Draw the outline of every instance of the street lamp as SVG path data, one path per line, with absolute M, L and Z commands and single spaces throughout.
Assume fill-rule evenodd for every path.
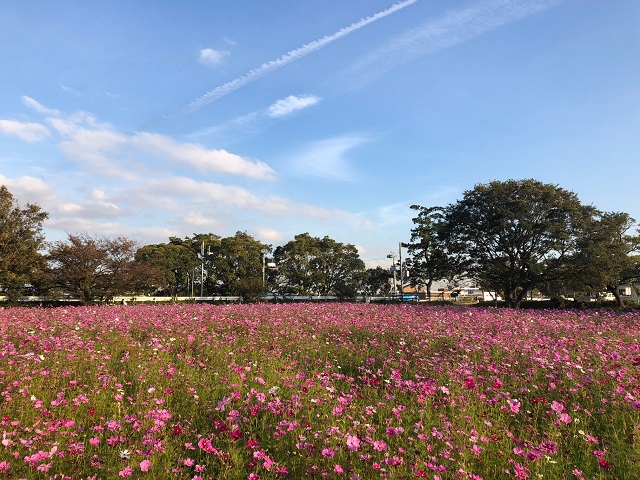
M 204 277 L 204 269 L 205 247 L 205 243 L 206 242 L 202 241 L 201 246 L 201 278 L 200 295 L 201 299 L 203 297 Z M 210 245 L 207 250 L 207 254 L 209 255 L 211 254 Z
M 390 270 L 393 274 L 393 295 L 396 296 L 397 294 L 397 286 L 396 267 L 396 263 L 395 261 L 396 255 L 394 252 L 390 252 L 386 257 L 392 259 L 392 266 Z

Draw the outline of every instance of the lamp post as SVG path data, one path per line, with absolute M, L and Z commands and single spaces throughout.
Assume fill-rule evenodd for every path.
M 393 274 L 393 295 L 395 296 L 397 293 L 397 286 L 396 267 L 396 263 L 395 261 L 396 255 L 394 252 L 390 252 L 386 257 L 392 259 L 392 265 L 391 269 L 390 269 Z
M 201 246 L 201 279 L 200 292 L 200 296 L 202 299 L 204 290 L 203 291 L 204 283 L 204 270 L 205 248 L 205 243 L 206 242 L 202 241 Z M 208 256 L 209 255 L 211 254 L 210 247 L 208 247 L 207 252 Z

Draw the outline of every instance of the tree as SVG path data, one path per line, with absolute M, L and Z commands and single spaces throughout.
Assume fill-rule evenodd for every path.
M 446 238 L 444 226 L 444 209 L 440 207 L 424 207 L 412 204 L 411 209 L 418 211 L 418 216 L 412 219 L 415 226 L 411 231 L 411 239 L 407 248 L 409 254 L 413 257 L 412 274 L 412 283 L 424 283 L 426 290 L 427 298 L 431 300 L 431 290 L 433 281 L 452 277 L 455 270 L 453 259 L 449 254 L 446 247 Z
M 44 246 L 44 237 L 42 233 L 42 224 L 49 216 L 37 205 L 27 203 L 22 209 L 6 187 L 3 184 L 0 188 L 0 287 L 10 299 L 16 298 L 22 294 L 26 285 L 32 283 L 44 269 L 45 261 L 39 250 Z
M 245 232 L 238 231 L 233 237 L 222 238 L 217 246 L 211 249 L 211 260 L 216 280 L 215 290 L 222 295 L 235 295 L 242 296 L 244 301 L 254 301 L 259 299 L 265 291 L 265 286 L 263 282 L 263 256 L 270 252 L 271 247 L 255 239 Z
M 199 234 L 194 233 L 192 237 L 186 237 L 182 239 L 175 237 L 169 237 L 169 244 L 183 246 L 189 248 L 195 253 L 200 262 L 199 266 L 187 273 L 187 279 L 190 280 L 192 286 L 204 296 L 216 291 L 216 283 L 215 266 L 212 259 L 212 249 L 219 247 L 221 241 L 219 236 L 213 233 Z
M 389 281 L 391 276 L 389 270 L 378 266 L 374 268 L 367 269 L 365 279 L 363 290 L 366 295 L 373 296 L 385 296 L 389 293 L 390 287 Z
M 195 269 L 200 266 L 200 261 L 197 255 L 191 247 L 175 243 L 145 245 L 137 250 L 135 254 L 135 260 L 147 266 L 151 271 L 156 272 L 155 280 L 152 286 L 154 291 L 158 293 L 168 293 L 174 298 L 180 293 L 190 295 L 190 281 L 193 277 Z
M 108 302 L 117 294 L 127 294 L 136 290 L 149 275 L 148 270 L 142 271 L 140 266 L 133 261 L 138 243 L 123 236 L 112 238 L 81 233 L 77 235 L 68 234 L 68 240 L 52 242 L 46 257 L 49 263 L 50 278 L 55 286 L 72 295 L 77 295 L 83 304 L 90 304 L 96 301 Z
M 342 244 L 326 236 L 322 238 L 309 236 L 309 232 L 295 236 L 293 240 L 275 250 L 274 258 L 278 266 L 278 288 L 283 293 L 291 293 L 303 295 L 314 295 L 327 296 L 334 295 L 341 299 L 354 298 L 361 289 L 365 279 L 366 271 L 364 263 L 359 257 L 356 247 L 350 244 Z
M 586 285 L 592 294 L 607 291 L 613 294 L 619 307 L 624 307 L 624 301 L 620 294 L 619 288 L 622 284 L 636 282 L 640 279 L 640 236 L 627 234 L 635 225 L 635 220 L 625 213 L 621 212 L 607 212 L 599 214 L 589 226 L 587 233 L 580 242 L 578 251 L 573 258 L 573 266 L 574 283 L 577 289 Z
M 493 181 L 487 184 L 476 185 L 474 189 L 464 193 L 463 199 L 445 208 L 445 232 L 448 248 L 455 255 L 458 270 L 477 280 L 482 287 L 489 290 L 501 291 L 509 307 L 518 307 L 528 291 L 568 277 L 567 263 L 578 247 L 578 242 L 585 232 L 586 227 L 597 211 L 592 207 L 582 205 L 575 194 L 556 186 L 530 179 L 524 180 Z

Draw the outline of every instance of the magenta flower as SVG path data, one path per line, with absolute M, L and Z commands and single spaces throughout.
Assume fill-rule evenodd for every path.
M 511 412 L 518 414 L 520 409 L 521 403 L 516 399 L 510 399 L 509 402 L 509 404 Z
M 207 438 L 202 438 L 198 443 L 198 447 L 202 450 L 208 453 L 210 453 L 214 451 L 211 441 Z
M 339 474 L 344 474 L 344 469 L 338 464 L 337 463 L 334 467 L 334 472 L 338 473 Z
M 134 471 L 133 467 L 129 466 L 127 466 L 127 467 L 120 471 L 119 474 L 120 477 L 128 477 L 132 475 Z
M 334 457 L 335 453 L 336 452 L 332 449 L 330 448 L 326 448 L 322 450 L 321 453 L 324 458 L 330 458 Z

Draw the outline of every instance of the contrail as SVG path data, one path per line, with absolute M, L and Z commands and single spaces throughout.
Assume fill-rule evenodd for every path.
M 179 113 L 188 113 L 204 106 L 254 81 L 271 72 L 300 59 L 361 28 L 417 2 L 419 0 L 406 0 L 395 4 L 387 9 L 362 19 L 348 26 L 341 29 L 335 33 L 321 38 L 289 52 L 274 60 L 265 63 L 243 75 L 208 92 L 184 106 Z

